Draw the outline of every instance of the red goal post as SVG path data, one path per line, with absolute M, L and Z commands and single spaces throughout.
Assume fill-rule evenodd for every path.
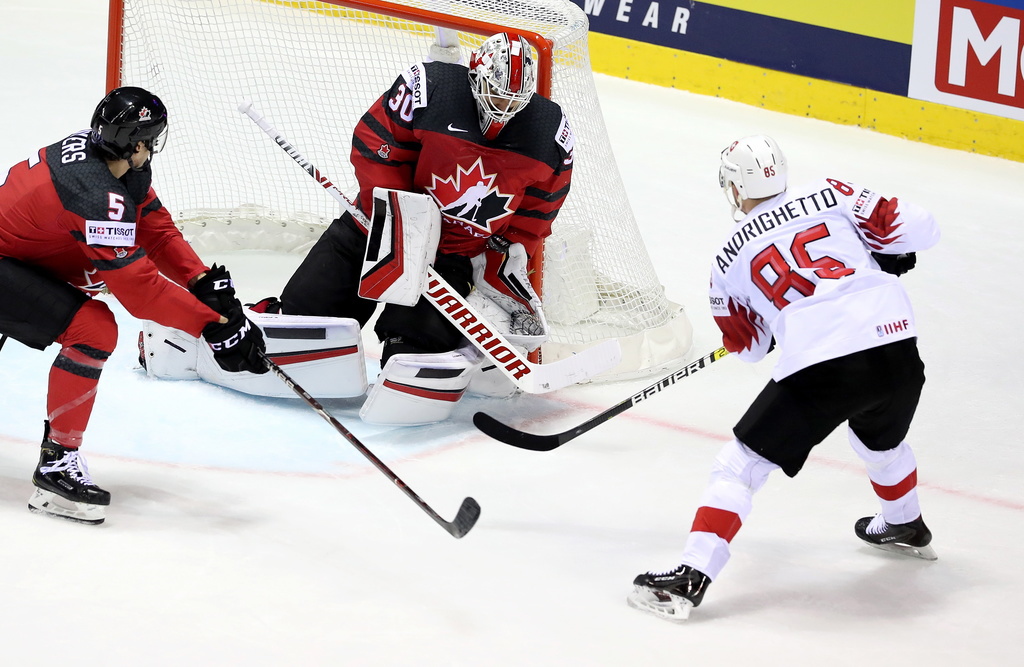
M 250 100 L 342 191 L 354 196 L 358 188 L 348 160 L 352 131 L 365 110 L 412 63 L 430 58 L 466 62 L 469 53 L 488 35 L 507 30 L 524 36 L 537 52 L 539 92 L 561 104 L 577 136 L 572 189 L 535 265 L 534 279 L 544 299 L 552 339 L 541 348 L 541 361 L 558 360 L 607 338 L 620 340 L 624 361 L 603 380 L 641 376 L 683 363 L 691 347 L 691 328 L 682 307 L 668 300 L 653 268 L 624 190 L 605 129 L 587 51 L 587 16 L 569 0 L 191 0 L 110 0 L 107 86 L 138 85 L 158 93 L 170 110 L 170 137 L 154 175 L 154 185 L 185 235 L 201 254 L 242 248 L 304 253 L 338 212 L 337 204 L 322 195 L 303 173 L 236 110 L 239 101 Z

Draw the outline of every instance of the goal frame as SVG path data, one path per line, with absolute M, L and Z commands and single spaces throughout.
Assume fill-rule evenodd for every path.
M 405 67 L 422 57 L 464 63 L 474 45 L 498 31 L 520 34 L 537 54 L 538 93 L 560 104 L 577 134 L 572 192 L 552 225 L 551 234 L 530 258 L 530 280 L 544 301 L 552 334 L 530 361 L 551 362 L 573 356 L 611 337 L 623 345 L 623 363 L 594 380 L 607 381 L 646 376 L 681 365 L 692 349 L 692 330 L 683 307 L 669 300 L 655 271 L 621 179 L 601 111 L 587 47 L 588 17 L 573 0 L 308 0 L 109 0 L 106 90 L 123 85 L 146 86 L 180 108 L 172 112 L 172 126 L 184 129 L 183 142 L 174 142 L 156 181 L 179 227 L 200 253 L 245 249 L 297 252 L 307 249 L 335 215 L 321 202 L 307 204 L 297 178 L 274 162 L 265 169 L 278 186 L 260 187 L 261 180 L 243 170 L 231 177 L 191 167 L 205 164 L 202 147 L 230 136 L 243 165 L 263 165 L 268 151 L 239 136 L 223 111 L 251 98 L 286 128 L 344 192 L 356 185 L 343 158 L 343 143 L 351 144 L 351 126 L 385 83 L 364 86 L 395 66 L 388 83 Z M 273 85 L 277 62 L 292 66 L 298 77 L 281 81 L 285 94 L 318 90 L 318 82 L 342 73 L 355 88 L 333 88 L 335 116 L 317 115 L 316 123 L 331 122 L 327 133 L 297 117 L 263 84 Z M 377 42 L 367 40 L 367 27 L 407 31 L 413 39 Z M 360 61 L 360 50 L 346 55 L 349 33 L 377 59 Z M 248 70 L 235 80 L 232 55 Z M 324 15 L 324 31 L 303 15 Z M 351 34 L 341 23 L 330 25 L 334 20 L 353 21 Z M 433 34 L 429 55 L 421 37 Z M 311 42 L 285 41 L 309 34 Z M 408 48 L 416 43 L 425 49 L 418 55 Z M 285 18 L 278 30 L 272 21 L 279 15 Z

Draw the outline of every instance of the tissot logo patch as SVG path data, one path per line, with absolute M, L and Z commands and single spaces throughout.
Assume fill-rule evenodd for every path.
M 135 236 L 136 226 L 134 222 L 118 222 L 117 221 L 85 221 L 86 243 L 91 246 L 131 247 L 135 245 Z
M 510 208 L 514 195 L 502 193 L 493 186 L 498 174 L 486 174 L 481 158 L 479 158 L 467 169 L 459 165 L 456 174 L 442 179 L 432 174 L 432 186 L 425 189 L 435 198 L 444 216 L 464 223 L 490 234 L 494 222 L 511 214 L 514 209 Z

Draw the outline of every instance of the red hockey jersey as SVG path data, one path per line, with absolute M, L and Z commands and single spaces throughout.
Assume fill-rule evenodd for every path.
M 559 105 L 536 94 L 528 105 L 510 120 L 495 141 L 487 141 L 482 134 L 465 66 L 429 61 L 412 65 L 364 115 L 354 131 L 351 159 L 360 185 L 359 205 L 368 216 L 374 186 L 431 194 L 442 212 L 441 252 L 473 256 L 482 252 L 489 236 L 496 234 L 523 245 L 532 256 L 547 235 L 571 186 L 574 135 Z
M 150 167 L 115 178 L 103 160 L 92 153 L 87 146 L 88 131 L 83 131 L 39 150 L 35 156 L 12 167 L 0 185 L 0 257 L 10 257 L 38 267 L 84 291 L 97 291 L 106 285 L 131 314 L 199 336 L 204 326 L 220 317 L 182 288 L 189 280 L 207 269 L 180 233 L 152 189 Z

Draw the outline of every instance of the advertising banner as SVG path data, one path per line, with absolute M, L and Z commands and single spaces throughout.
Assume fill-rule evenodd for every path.
M 908 95 L 914 98 L 1024 121 L 1024 0 L 993 0 L 989 3 L 970 0 L 918 0 L 916 6 L 911 73 Z

